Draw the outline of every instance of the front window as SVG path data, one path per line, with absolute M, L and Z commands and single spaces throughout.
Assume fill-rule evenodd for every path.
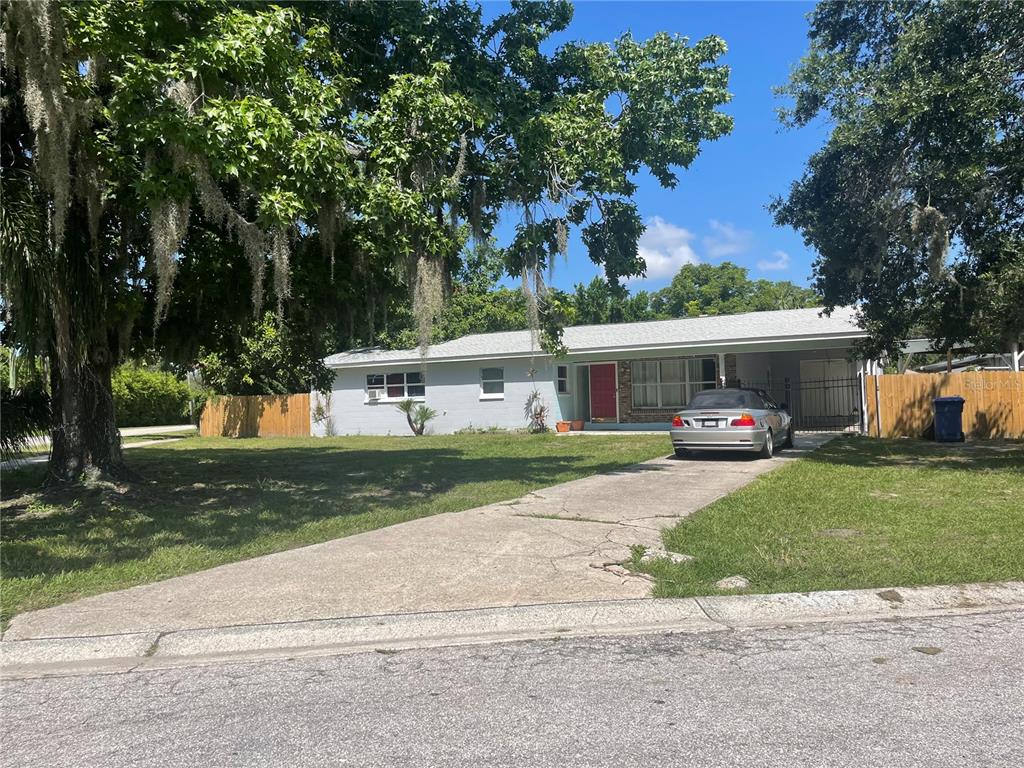
M 481 369 L 481 399 L 504 399 L 504 369 L 499 367 Z
M 717 387 L 716 366 L 714 358 L 693 358 L 689 359 L 671 359 L 651 361 L 635 361 L 631 364 L 632 396 L 633 407 L 641 408 L 679 408 L 685 405 L 697 392 Z
M 366 386 L 369 399 L 403 400 L 409 398 L 425 398 L 425 379 L 422 372 L 384 373 L 366 374 Z
M 567 365 L 558 365 L 556 375 L 557 394 L 568 394 L 569 392 L 568 378 L 569 374 L 569 370 Z

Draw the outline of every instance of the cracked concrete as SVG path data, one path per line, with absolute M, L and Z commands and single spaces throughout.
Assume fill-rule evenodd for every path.
M 533 492 L 519 499 L 459 512 L 438 515 L 320 544 L 273 554 L 159 582 L 97 596 L 17 616 L 4 636 L 5 640 L 135 633 L 423 611 L 439 611 L 561 602 L 641 598 L 649 596 L 650 581 L 615 566 L 628 558 L 634 544 L 660 550 L 660 532 L 711 502 L 749 483 L 757 476 L 820 446 L 829 436 L 810 435 L 799 438 L 795 449 L 768 460 L 716 455 L 683 460 L 665 458 Z

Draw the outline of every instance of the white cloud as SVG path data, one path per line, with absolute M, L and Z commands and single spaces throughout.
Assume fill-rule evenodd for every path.
M 722 222 L 713 219 L 708 222 L 713 234 L 703 237 L 703 245 L 708 258 L 717 259 L 735 255 L 745 252 L 751 247 L 753 237 L 750 231 L 739 229 L 732 224 Z
M 631 280 L 673 278 L 684 264 L 698 262 L 698 258 L 690 243 L 694 238 L 694 234 L 665 220 L 655 215 L 647 221 L 647 227 L 638 244 L 639 255 L 646 262 L 646 278 L 631 278 Z
M 780 271 L 788 269 L 790 265 L 790 258 L 789 254 L 781 250 L 775 250 L 772 255 L 775 259 L 771 260 L 766 260 L 762 259 L 757 262 L 757 268 L 762 271 Z

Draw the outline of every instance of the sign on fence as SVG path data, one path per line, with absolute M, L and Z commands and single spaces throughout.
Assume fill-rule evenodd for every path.
M 200 420 L 200 435 L 206 437 L 216 436 L 239 437 L 310 436 L 310 397 L 308 393 L 287 395 L 267 396 L 221 396 L 210 399 L 206 404 Z
M 965 399 L 963 414 L 963 431 L 968 438 L 1024 438 L 1024 373 L 1005 371 L 983 371 L 968 373 L 912 374 L 865 376 L 868 434 L 872 436 L 895 437 L 921 437 L 933 422 L 933 401 L 936 397 L 959 395 Z

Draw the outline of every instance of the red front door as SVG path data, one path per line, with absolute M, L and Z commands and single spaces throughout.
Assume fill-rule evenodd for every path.
M 616 363 L 592 364 L 590 368 L 590 411 L 592 419 L 604 419 L 617 420 L 616 367 Z

